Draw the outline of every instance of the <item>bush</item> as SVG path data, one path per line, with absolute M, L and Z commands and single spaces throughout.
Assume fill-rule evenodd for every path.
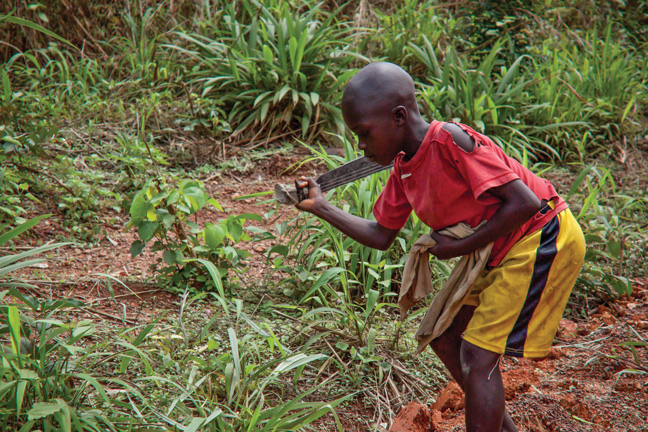
M 240 266 L 249 253 L 234 247 L 238 242 L 251 239 L 243 230 L 243 225 L 246 220 L 261 220 L 260 216 L 253 214 L 231 216 L 217 223 L 206 223 L 204 227 L 199 226 L 196 219 L 192 222 L 190 218 L 209 204 L 220 211 L 224 211 L 219 203 L 208 195 L 202 183 L 194 180 L 181 180 L 176 187 L 160 179 L 148 180 L 142 189 L 134 196 L 130 209 L 131 219 L 128 224 L 128 228 L 137 228 L 138 238 L 131 246 L 131 257 L 139 255 L 150 241 L 154 240 L 150 250 L 154 252 L 163 251 L 162 255 L 152 267 L 164 278 L 170 278 L 170 282 L 176 286 L 182 286 L 184 281 L 197 281 L 202 289 L 215 288 L 224 296 L 221 278 L 226 276 L 229 268 Z M 194 260 L 202 260 L 216 265 L 218 272 L 213 279 Z

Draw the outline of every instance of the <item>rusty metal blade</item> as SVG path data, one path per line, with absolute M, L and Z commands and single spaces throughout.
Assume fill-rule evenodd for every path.
M 390 168 L 394 165 L 383 166 L 372 161 L 365 157 L 359 158 L 344 164 L 317 177 L 316 181 L 322 190 L 324 192 L 384 170 Z M 279 202 L 286 204 L 295 204 L 299 202 L 295 188 L 277 184 L 275 187 L 275 199 Z

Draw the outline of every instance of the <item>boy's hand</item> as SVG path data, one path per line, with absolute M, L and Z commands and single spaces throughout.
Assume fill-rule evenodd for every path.
M 299 187 L 309 187 L 309 196 L 305 199 L 295 205 L 299 210 L 306 211 L 314 214 L 314 210 L 317 204 L 325 200 L 323 195 L 319 186 L 313 178 L 309 178 L 301 177 L 298 182 Z
M 430 234 L 437 244 L 433 248 L 428 248 L 428 252 L 430 253 L 439 259 L 444 260 L 464 255 L 462 251 L 462 241 L 451 237 L 442 235 L 433 230 Z

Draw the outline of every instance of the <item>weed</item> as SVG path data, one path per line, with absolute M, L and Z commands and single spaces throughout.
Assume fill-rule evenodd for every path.
M 131 219 L 127 227 L 136 227 L 139 239 L 132 244 L 131 251 L 132 258 L 139 255 L 147 244 L 154 239 L 151 249 L 154 252 L 163 251 L 162 257 L 153 267 L 162 275 L 167 275 L 174 285 L 183 285 L 183 280 L 194 280 L 207 288 L 213 281 L 220 295 L 224 297 L 221 277 L 225 276 L 229 268 L 239 266 L 248 253 L 234 247 L 240 241 L 250 239 L 243 231 L 244 221 L 250 219 L 259 220 L 260 216 L 252 214 L 231 216 L 219 223 L 208 223 L 203 227 L 199 227 L 196 217 L 193 222 L 189 219 L 208 204 L 223 212 L 219 203 L 208 195 L 202 183 L 194 180 L 181 180 L 176 188 L 160 179 L 148 180 L 145 185 L 135 196 L 130 207 Z M 210 278 L 201 271 L 201 267 L 193 264 L 185 266 L 187 259 L 192 260 L 198 259 L 215 264 L 218 268 L 216 277 Z M 159 264 L 166 265 L 158 270 Z

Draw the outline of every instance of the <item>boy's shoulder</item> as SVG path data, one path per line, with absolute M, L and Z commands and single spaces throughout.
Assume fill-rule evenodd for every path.
M 465 151 L 469 153 L 474 149 L 475 145 L 475 141 L 463 128 L 456 124 L 451 122 L 447 122 L 442 124 L 442 129 L 448 132 L 451 136 L 455 144 L 457 145 Z

